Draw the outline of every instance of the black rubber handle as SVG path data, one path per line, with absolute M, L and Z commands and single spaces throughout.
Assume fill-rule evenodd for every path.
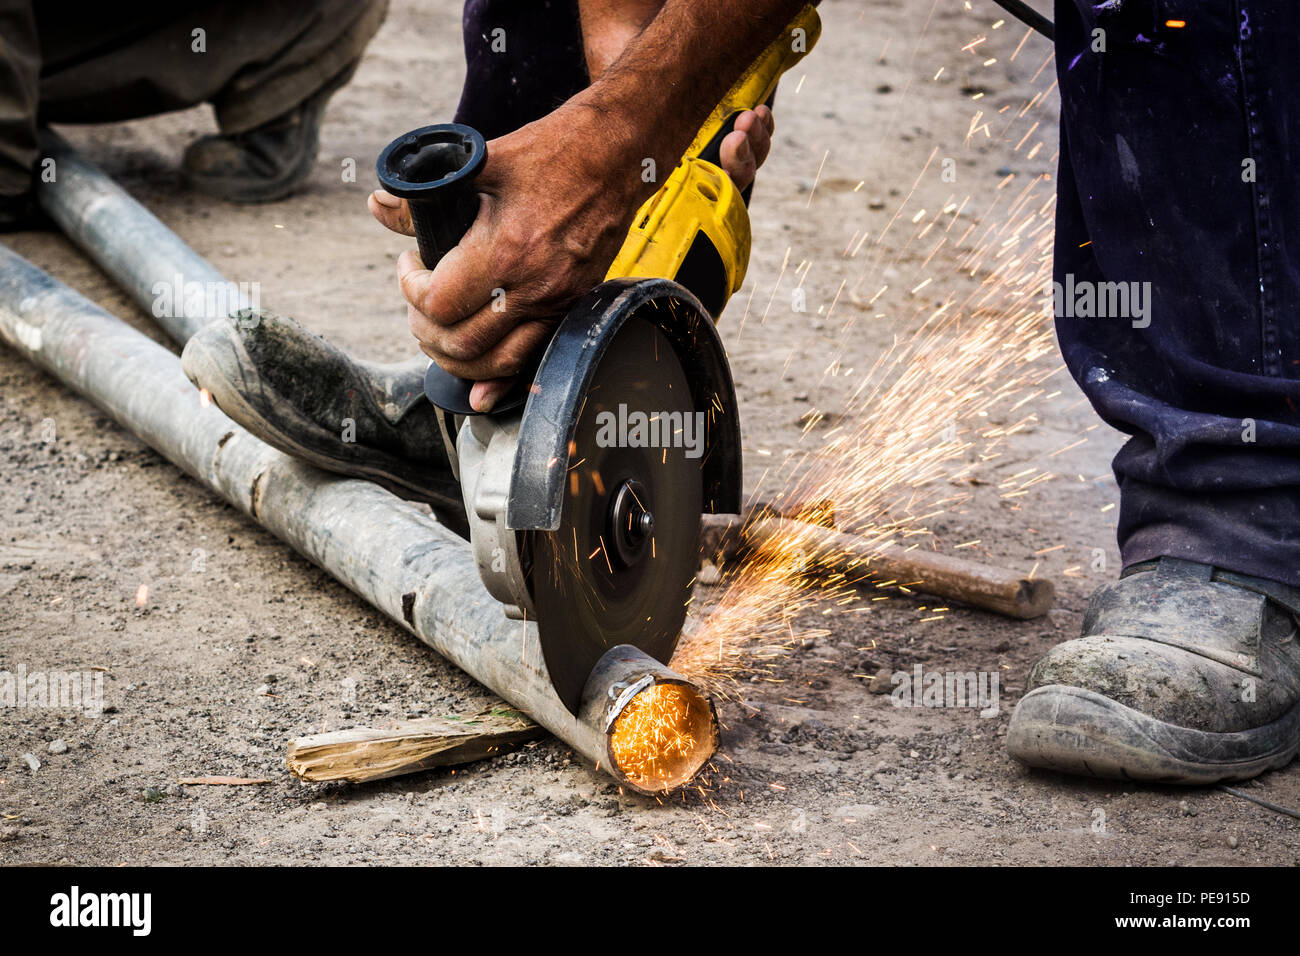
M 384 190 L 408 202 L 421 260 L 430 270 L 462 239 L 478 215 L 479 201 L 474 182 L 487 157 L 486 143 L 480 132 L 462 124 L 442 124 L 415 129 L 393 141 L 379 156 L 376 173 Z M 435 405 L 455 414 L 478 414 L 468 405 L 472 381 L 455 377 L 432 363 L 426 375 L 425 393 Z
M 433 269 L 446 253 L 462 239 L 477 216 L 479 203 L 474 181 L 486 159 L 486 142 L 476 130 L 460 124 L 442 124 L 414 130 L 396 139 L 381 153 L 377 163 L 378 178 L 384 190 L 408 201 L 421 257 L 426 268 Z

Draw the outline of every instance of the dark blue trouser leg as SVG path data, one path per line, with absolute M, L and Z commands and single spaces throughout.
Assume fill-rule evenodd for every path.
M 463 16 L 463 29 L 468 73 L 455 120 L 475 127 L 489 139 L 499 137 L 546 115 L 589 84 L 576 0 L 466 0 Z
M 1057 0 L 1057 66 L 1062 102 L 1055 278 L 1059 288 L 1057 332 L 1065 362 L 1103 419 L 1132 436 L 1113 462 L 1121 493 L 1119 544 L 1126 566 L 1166 554 L 1300 586 L 1300 5 L 1291 0 L 1126 0 L 1122 3 Z M 1123 302 L 1099 283 L 1151 283 L 1142 314 L 1098 314 L 1100 301 Z M 1068 291 L 1099 290 L 1091 308 Z

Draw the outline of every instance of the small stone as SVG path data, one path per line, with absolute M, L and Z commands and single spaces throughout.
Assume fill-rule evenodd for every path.
M 1238 838 L 1234 835 L 1230 835 L 1227 839 L 1227 844 L 1229 848 L 1233 849 L 1237 849 L 1239 846 L 1239 842 Z
M 69 748 L 67 742 L 60 738 L 50 742 L 47 749 L 50 754 L 62 754 L 67 752 Z
M 721 574 L 718 568 L 710 563 L 706 563 L 700 569 L 697 575 L 697 582 L 706 586 L 714 586 L 718 584 L 721 578 Z
M 158 788 L 154 787 L 148 787 L 143 792 L 143 798 L 145 803 L 157 803 L 162 801 L 165 797 L 164 792 Z
M 15 841 L 19 838 L 20 834 L 19 830 L 15 827 L 7 826 L 0 829 L 0 842 L 10 842 Z
M 893 688 L 892 677 L 892 671 L 886 667 L 881 667 L 874 676 L 869 687 L 869 692 L 873 694 L 887 694 L 891 692 Z
M 32 773 L 36 772 L 41 768 L 41 763 L 37 757 L 31 753 L 25 753 L 22 758 L 29 768 Z
M 884 209 L 886 204 L 883 198 L 874 197 L 869 200 L 868 205 L 869 209 L 878 211 Z
M 254 689 L 254 696 L 260 696 L 268 694 L 270 691 L 270 686 L 267 684 L 262 684 Z
M 1191 816 L 1193 817 L 1197 815 L 1197 811 L 1185 800 L 1179 801 L 1179 809 L 1184 816 Z
M 314 811 L 324 811 L 327 807 L 326 803 L 322 801 L 311 804 L 310 809 Z

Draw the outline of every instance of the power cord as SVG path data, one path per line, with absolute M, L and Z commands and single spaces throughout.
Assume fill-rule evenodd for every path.
M 1054 42 L 1054 24 L 1050 19 L 1037 11 L 1022 0 L 994 0 L 994 2 L 1020 21 Z

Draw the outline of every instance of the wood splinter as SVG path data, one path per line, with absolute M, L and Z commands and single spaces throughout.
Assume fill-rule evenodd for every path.
M 329 732 L 299 738 L 289 743 L 287 761 L 290 772 L 302 779 L 314 782 L 343 780 L 358 783 L 412 774 L 436 767 L 465 764 L 513 750 L 521 744 L 545 735 L 546 731 L 520 712 L 500 705 L 469 717 L 452 716 L 405 721 L 387 729 L 359 728 Z

